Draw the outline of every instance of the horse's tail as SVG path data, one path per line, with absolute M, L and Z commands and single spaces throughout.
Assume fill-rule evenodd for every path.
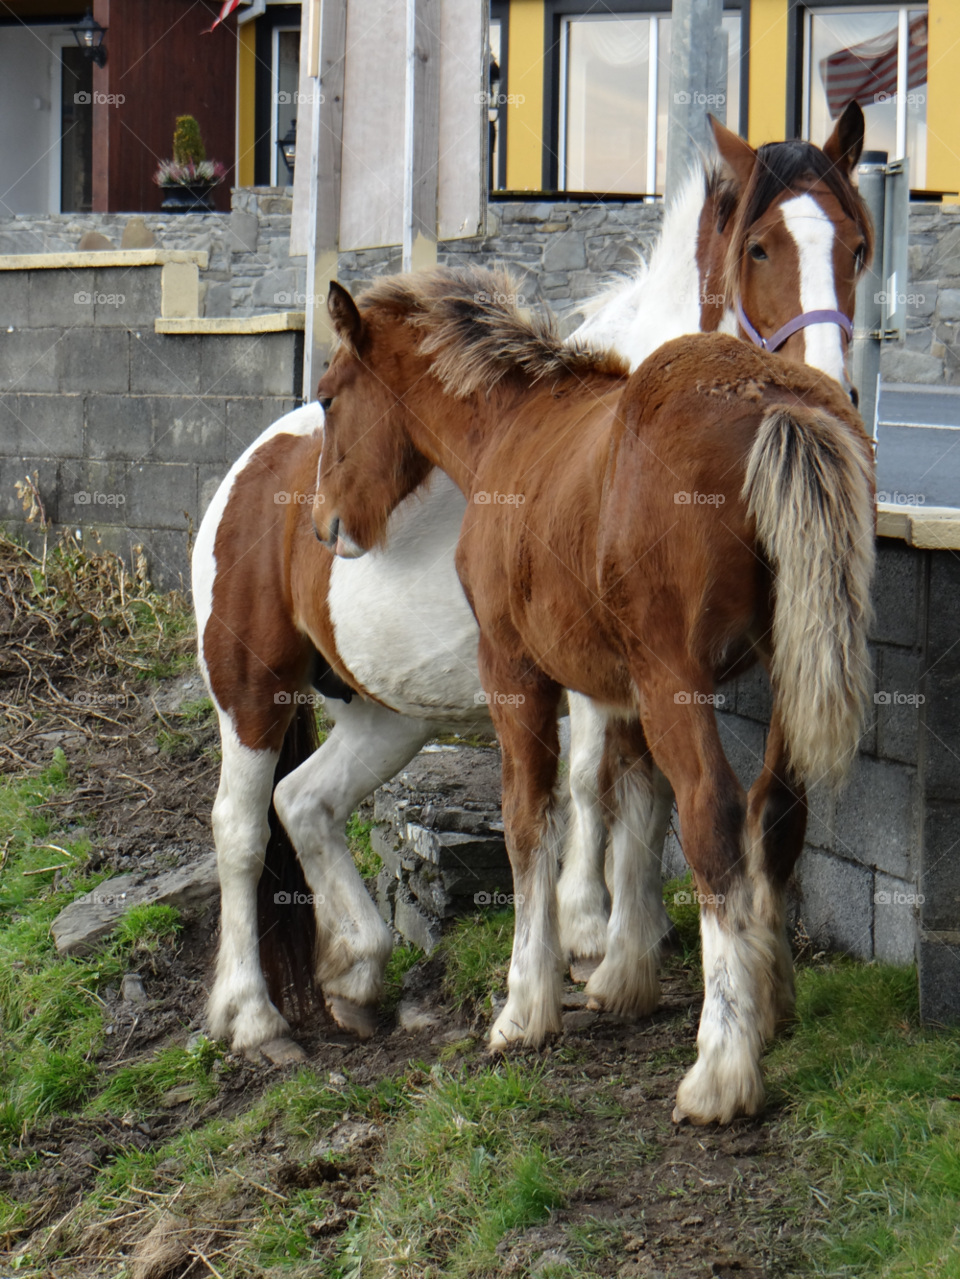
M 764 417 L 748 456 L 743 496 L 756 523 L 757 537 L 775 576 L 772 677 L 792 768 L 810 785 L 822 780 L 838 784 L 854 758 L 862 726 L 870 676 L 866 637 L 871 618 L 870 589 L 874 565 L 875 514 L 872 466 L 861 441 L 846 424 L 824 412 L 793 406 L 777 406 Z
M 258 889 L 257 907 L 261 965 L 272 1001 L 283 1012 L 284 992 L 292 989 L 298 1015 L 302 1019 L 309 1009 L 315 993 L 316 945 L 316 920 L 309 889 L 294 847 L 281 822 L 271 799 L 269 814 L 270 832 Z M 274 790 L 281 779 L 312 755 L 320 744 L 314 709 L 310 704 L 299 704 L 284 737 L 274 776 Z

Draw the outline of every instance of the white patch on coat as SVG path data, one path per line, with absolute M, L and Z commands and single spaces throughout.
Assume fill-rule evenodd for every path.
M 781 207 L 785 224 L 797 246 L 799 261 L 801 311 L 837 310 L 833 254 L 835 241 L 835 228 L 825 212 L 811 195 L 805 194 L 785 201 Z M 845 376 L 842 331 L 837 324 L 819 324 L 806 327 L 802 332 L 805 344 L 805 363 L 826 373 L 837 381 L 845 384 Z

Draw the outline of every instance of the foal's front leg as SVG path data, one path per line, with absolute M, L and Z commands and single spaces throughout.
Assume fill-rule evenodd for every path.
M 515 914 L 514 942 L 508 978 L 508 1001 L 491 1030 L 490 1049 L 497 1052 L 516 1040 L 538 1047 L 547 1035 L 562 1030 L 561 999 L 562 956 L 557 923 L 556 889 L 561 833 L 554 790 L 559 758 L 557 711 L 561 688 L 537 673 L 521 682 L 486 657 L 482 640 L 480 669 L 484 687 L 491 696 L 491 709 L 502 752 L 503 817 L 514 882 Z

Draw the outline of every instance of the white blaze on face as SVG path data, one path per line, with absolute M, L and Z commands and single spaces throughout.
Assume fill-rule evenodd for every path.
M 788 200 L 781 206 L 785 223 L 797 246 L 799 263 L 801 311 L 837 310 L 833 257 L 835 237 L 834 225 L 811 195 L 806 194 Z M 802 329 L 805 345 L 805 363 L 824 372 L 846 386 L 841 328 L 835 324 L 815 324 Z

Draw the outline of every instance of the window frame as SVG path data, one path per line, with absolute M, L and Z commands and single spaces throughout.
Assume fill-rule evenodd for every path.
M 287 180 L 280 182 L 278 142 L 281 136 L 280 129 L 280 105 L 278 101 L 279 87 L 279 37 L 281 32 L 296 32 L 299 37 L 301 30 L 301 23 L 279 22 L 272 27 L 271 36 L 271 65 L 270 69 L 271 89 L 271 139 L 270 160 L 271 186 L 288 186 Z
M 560 184 L 560 165 L 562 134 L 561 103 L 565 86 L 563 79 L 564 60 L 562 54 L 565 26 L 571 18 L 607 15 L 621 17 L 627 15 L 669 17 L 672 11 L 672 0 L 545 0 L 543 138 L 541 190 L 566 194 Z M 750 0 L 724 0 L 723 11 L 739 12 L 741 24 L 741 56 L 739 61 L 740 101 L 738 132 L 746 138 L 749 110 L 749 54 Z M 657 91 L 657 77 L 648 77 L 648 102 Z M 648 153 L 648 178 L 651 161 Z M 652 196 L 652 192 L 636 193 Z

